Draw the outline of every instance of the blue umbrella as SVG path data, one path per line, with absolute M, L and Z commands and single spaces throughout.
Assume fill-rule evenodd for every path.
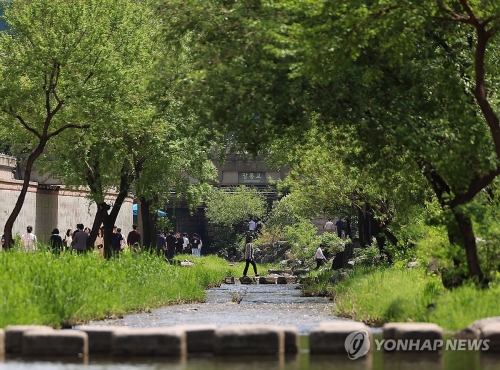
M 138 204 L 133 204 L 133 209 L 132 207 L 133 212 L 133 216 L 137 216 L 138 214 Z M 157 215 L 161 217 L 165 217 L 166 215 L 166 213 L 160 210 L 158 210 Z

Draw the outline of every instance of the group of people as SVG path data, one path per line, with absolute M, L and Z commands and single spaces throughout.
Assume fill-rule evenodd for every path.
M 195 232 L 190 240 L 187 233 L 175 233 L 171 230 L 165 233 L 161 230 L 158 230 L 157 245 L 156 250 L 158 256 L 164 256 L 170 262 L 176 255 L 183 254 L 192 254 L 198 257 L 201 255 L 201 249 L 203 244 L 200 236 Z
M 338 219 L 335 223 L 335 225 L 331 220 L 330 218 L 322 228 L 326 231 L 324 232 L 332 233 L 336 231 L 339 238 L 345 240 L 347 235 L 346 230 L 343 219 Z
M 93 246 L 89 246 L 89 241 L 91 229 L 80 223 L 78 223 L 75 230 L 67 229 L 65 235 L 61 236 L 58 228 L 53 229 L 49 241 L 49 247 L 53 253 L 58 254 L 62 251 L 73 251 L 78 254 L 82 254 L 92 249 L 99 251 L 100 256 L 108 258 L 113 254 L 118 254 L 126 248 L 129 247 L 137 252 L 141 250 L 141 234 L 137 229 L 136 223 L 132 227 L 133 230 L 129 232 L 126 238 L 121 232 L 121 228 L 113 226 L 113 235 L 110 247 L 105 249 L 104 236 L 104 227 L 99 228 Z M 26 230 L 26 233 L 22 234 L 21 239 L 22 246 L 27 253 L 35 251 L 38 247 L 38 240 L 33 231 L 33 227 L 29 225 Z M 2 248 L 4 241 L 4 237 L 2 234 Z

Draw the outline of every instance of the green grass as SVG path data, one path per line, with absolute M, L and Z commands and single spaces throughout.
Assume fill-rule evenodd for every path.
M 424 269 L 368 268 L 358 268 L 348 277 L 334 285 L 327 282 L 328 278 L 332 275 L 331 271 L 318 275 L 319 282 L 305 288 L 309 294 L 321 292 L 326 293 L 334 297 L 334 314 L 365 322 L 377 326 L 387 322 L 433 322 L 448 330 L 460 330 L 476 320 L 481 318 L 500 315 L 500 307 L 498 303 L 498 297 L 500 293 L 500 287 L 495 285 L 484 291 L 473 286 L 464 286 L 450 291 L 443 288 L 440 276 L 426 276 Z
M 206 287 L 220 284 L 226 275 L 231 274 L 237 276 L 239 272 L 229 265 L 225 260 L 212 256 L 197 258 L 193 267 L 183 267 L 170 265 L 155 255 L 145 253 L 138 256 L 133 256 L 127 252 L 118 259 L 108 261 L 101 259 L 94 253 L 83 255 L 64 253 L 58 256 L 42 251 L 30 254 L 14 250 L 8 253 L 0 252 L 0 328 L 12 324 L 44 324 L 56 327 L 121 315 L 132 312 L 143 311 L 169 304 L 204 300 Z M 194 259 L 193 257 L 181 255 L 181 259 Z

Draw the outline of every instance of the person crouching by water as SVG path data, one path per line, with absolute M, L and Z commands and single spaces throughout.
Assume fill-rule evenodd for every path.
M 248 270 L 249 264 L 252 264 L 254 270 L 255 276 L 258 276 L 256 264 L 254 260 L 254 250 L 252 242 L 253 241 L 253 237 L 251 236 L 247 236 L 246 240 L 245 251 L 245 258 L 246 264 L 243 272 L 243 276 L 247 276 L 247 272 Z
M 320 245 L 317 250 L 314 259 L 315 257 L 316 264 L 317 262 L 316 270 L 320 268 L 322 265 L 326 264 L 327 259 L 326 258 L 323 253 L 325 246 L 324 244 L 320 244 Z

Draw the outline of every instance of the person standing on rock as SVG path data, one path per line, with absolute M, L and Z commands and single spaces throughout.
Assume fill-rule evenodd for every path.
M 256 264 L 254 260 L 254 250 L 252 242 L 253 242 L 253 237 L 251 236 L 247 236 L 246 240 L 245 251 L 245 260 L 246 264 L 243 272 L 243 276 L 247 276 L 248 268 L 250 263 L 252 265 L 254 270 L 255 276 L 258 276 Z
M 325 246 L 324 244 L 320 244 L 320 245 L 317 250 L 314 259 L 315 257 L 316 264 L 317 262 L 316 270 L 320 268 L 322 265 L 326 264 L 327 259 L 326 258 L 323 253 Z

